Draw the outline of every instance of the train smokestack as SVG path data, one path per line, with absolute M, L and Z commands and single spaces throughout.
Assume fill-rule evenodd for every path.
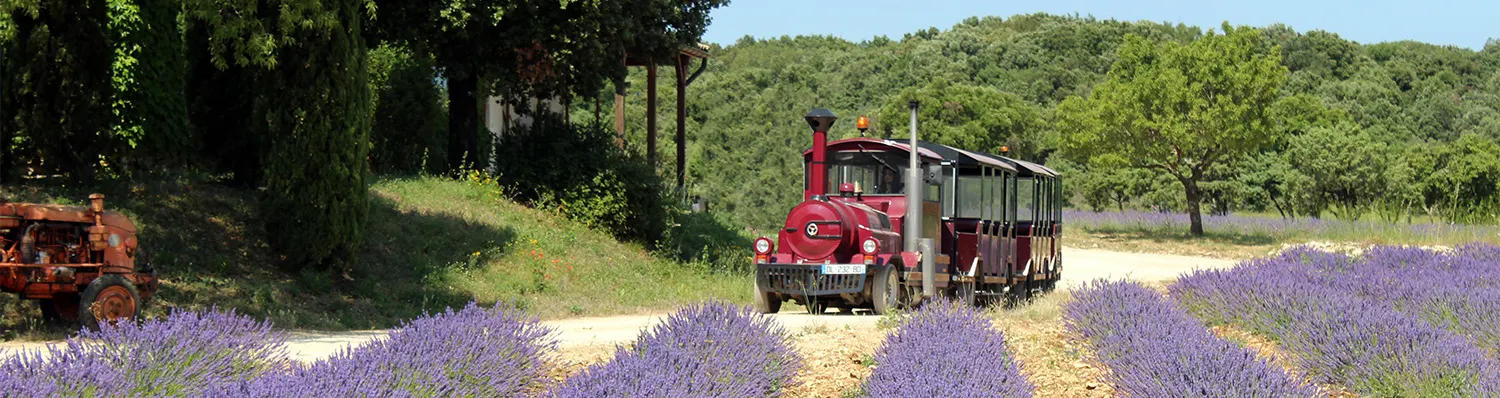
M 835 114 L 825 108 L 814 108 L 804 118 L 813 130 L 813 137 L 812 158 L 809 166 L 810 180 L 810 186 L 807 192 L 806 200 L 816 196 L 826 196 L 827 182 L 826 152 L 827 132 L 838 118 Z

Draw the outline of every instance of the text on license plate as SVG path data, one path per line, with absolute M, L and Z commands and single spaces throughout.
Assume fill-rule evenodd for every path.
M 866 264 L 823 264 L 821 271 L 822 274 L 862 274 L 866 272 Z

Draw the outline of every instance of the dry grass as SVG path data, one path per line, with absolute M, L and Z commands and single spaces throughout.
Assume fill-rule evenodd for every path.
M 1230 325 L 1221 325 L 1210 328 L 1212 332 L 1220 338 L 1244 347 L 1255 354 L 1259 358 L 1266 360 L 1274 366 L 1280 367 L 1283 371 L 1295 378 L 1307 379 L 1306 374 L 1295 366 L 1293 359 L 1289 354 L 1281 350 L 1275 342 L 1253 333 Z M 1336 398 L 1343 398 L 1356 397 L 1357 395 L 1341 387 L 1323 384 L 1319 386 L 1320 390 L 1329 397 Z
M 1027 305 L 1008 309 L 997 308 L 990 311 L 997 327 L 1004 331 L 1007 345 L 1015 354 L 1023 375 L 1036 386 L 1035 397 L 1113 397 L 1113 389 L 1105 380 L 1107 371 L 1090 362 L 1088 350 L 1081 340 L 1067 332 L 1063 324 L 1062 305 L 1072 297 L 1067 291 L 1056 291 L 1039 297 Z
M 1273 242 L 1248 241 L 1210 237 L 1188 239 L 1178 236 L 1164 236 L 1139 233 L 1097 233 L 1075 230 L 1064 237 L 1069 247 L 1107 250 L 1127 252 L 1184 255 L 1237 260 L 1263 256 L 1273 253 L 1282 248 L 1284 244 Z

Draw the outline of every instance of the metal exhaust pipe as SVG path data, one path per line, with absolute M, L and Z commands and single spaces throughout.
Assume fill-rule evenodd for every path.
M 925 187 L 921 174 L 922 170 L 920 160 L 918 134 L 918 115 L 919 103 L 914 100 L 909 102 L 910 118 L 910 130 L 909 141 L 910 149 L 906 191 L 905 242 L 906 250 L 919 252 L 921 257 L 922 293 L 925 299 L 936 295 L 935 278 L 935 242 L 931 239 L 923 239 L 922 210 Z

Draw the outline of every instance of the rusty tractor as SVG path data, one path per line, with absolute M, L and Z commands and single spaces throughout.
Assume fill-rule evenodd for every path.
M 97 329 L 99 325 L 134 320 L 139 316 L 143 302 L 155 292 L 158 284 L 154 271 L 145 261 L 137 261 L 140 255 L 135 226 L 129 218 L 117 212 L 104 210 L 104 195 L 89 195 L 89 205 L 85 207 L 24 203 L 0 203 L 0 263 L 0 290 L 17 294 L 23 299 L 37 300 L 45 318 L 52 321 L 81 322 L 84 327 Z

